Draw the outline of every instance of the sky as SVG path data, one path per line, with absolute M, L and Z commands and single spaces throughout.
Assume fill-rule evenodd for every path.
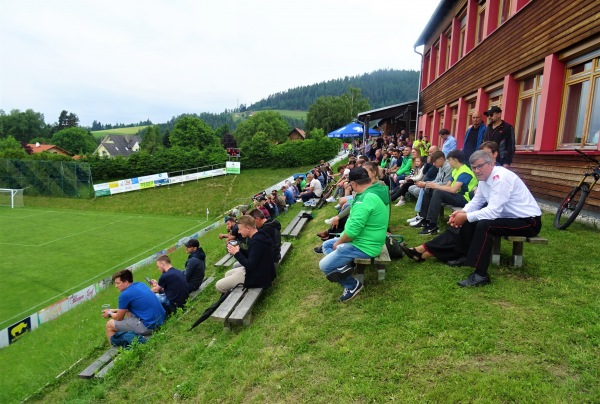
M 55 123 L 62 110 L 77 113 L 83 126 L 90 126 L 94 120 L 104 123 L 134 123 L 148 119 L 155 123 L 162 123 L 182 113 L 221 112 L 258 101 L 270 94 L 296 87 L 348 76 L 354 76 L 380 69 L 420 69 L 420 56 L 413 52 L 413 46 L 429 20 L 439 0 L 183 0 L 103 0 L 0 0 L 0 109 L 6 111 L 31 109 L 44 114 L 46 123 Z

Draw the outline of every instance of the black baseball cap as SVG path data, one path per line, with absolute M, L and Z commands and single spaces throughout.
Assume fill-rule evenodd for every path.
M 368 179 L 369 177 L 368 173 L 366 169 L 362 167 L 359 167 L 351 169 L 348 177 L 349 181 L 355 181 L 359 180 Z
M 496 106 L 492 106 L 489 110 L 484 112 L 485 117 L 486 116 L 490 116 L 495 113 L 502 113 L 502 109 L 500 107 Z

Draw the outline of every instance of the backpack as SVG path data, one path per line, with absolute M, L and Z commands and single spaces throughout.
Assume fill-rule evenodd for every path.
M 127 332 L 118 332 L 111 336 L 111 345 L 118 347 L 129 347 L 136 339 L 140 343 L 144 343 L 148 340 L 143 336 L 130 331 Z
M 386 240 L 385 242 L 389 255 L 391 259 L 399 259 L 403 258 L 404 254 L 398 242 L 394 236 L 390 234 L 386 234 Z

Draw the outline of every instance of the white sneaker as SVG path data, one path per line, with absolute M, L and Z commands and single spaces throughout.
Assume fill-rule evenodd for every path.
M 336 201 L 337 200 L 333 197 L 329 197 L 331 198 L 327 198 L 326 201 L 326 202 L 331 203 L 335 203 Z
M 399 200 L 397 204 L 394 205 L 397 206 L 397 207 L 405 205 L 405 201 L 403 200 Z
M 335 208 L 336 209 L 340 209 L 341 207 L 339 204 L 335 205 L 334 209 Z
M 421 219 L 420 215 L 418 213 L 417 215 L 407 220 L 405 220 L 409 223 L 417 221 Z
M 326 219 L 325 222 L 324 220 L 325 224 L 330 225 L 332 224 L 332 218 L 328 218 L 330 219 Z

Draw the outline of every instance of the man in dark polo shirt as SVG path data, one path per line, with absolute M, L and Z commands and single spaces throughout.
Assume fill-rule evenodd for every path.
M 178 308 L 184 306 L 189 294 L 187 282 L 185 275 L 179 270 L 172 266 L 170 258 L 166 255 L 161 255 L 156 262 L 157 267 L 161 273 L 159 280 L 151 280 L 152 287 L 152 291 L 156 293 L 162 305 L 168 313 L 172 313 Z
M 495 141 L 498 145 L 498 154 L 497 163 L 502 166 L 508 168 L 512 162 L 515 151 L 515 136 L 514 129 L 512 126 L 501 119 L 502 109 L 497 106 L 493 106 L 488 110 L 483 113 L 489 118 L 490 122 L 484 135 L 484 141 Z

